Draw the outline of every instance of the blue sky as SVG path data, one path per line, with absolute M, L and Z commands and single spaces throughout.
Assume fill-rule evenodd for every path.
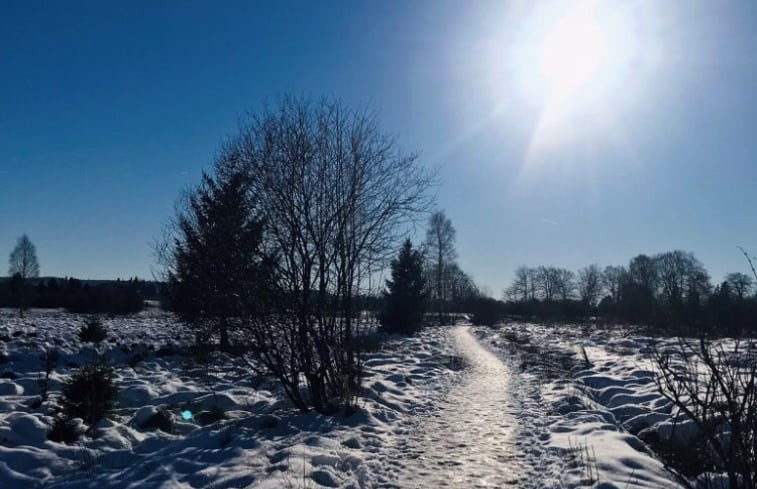
M 571 107 L 552 128 L 540 125 L 549 102 L 533 73 L 533 34 L 570 6 L 568 2 L 543 3 L 537 13 L 532 2 L 76 2 L 3 2 L 0 6 L 0 251 L 10 252 L 18 236 L 26 232 L 36 245 L 43 274 L 89 278 L 149 277 L 153 261 L 151 246 L 182 188 L 198 181 L 223 139 L 235 132 L 237 116 L 287 92 L 335 95 L 350 104 L 369 103 L 379 110 L 383 130 L 398 135 L 402 148 L 420 151 L 422 163 L 439 170 L 438 200 L 457 230 L 460 265 L 498 296 L 518 265 L 554 264 L 574 269 L 590 263 L 625 264 L 633 255 L 678 249 L 693 251 L 718 281 L 726 272 L 748 270 L 736 245 L 757 249 L 757 2 L 605 2 L 634 36 L 634 53 L 611 74 L 613 81 L 595 81 L 570 96 Z

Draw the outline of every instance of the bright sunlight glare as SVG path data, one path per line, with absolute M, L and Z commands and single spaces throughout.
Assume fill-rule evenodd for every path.
M 539 113 L 532 131 L 528 152 L 529 156 L 558 147 L 569 141 L 591 140 L 598 131 L 611 131 L 622 112 L 623 100 L 636 91 L 643 67 L 640 59 L 647 54 L 640 47 L 640 11 L 632 6 L 603 2 L 596 0 L 570 0 L 566 2 L 540 2 L 522 14 L 522 27 L 509 48 L 511 73 L 518 89 Z
M 601 67 L 606 55 L 605 37 L 602 27 L 597 21 L 592 3 L 582 2 L 557 21 L 543 41 L 539 61 L 540 72 L 548 82 L 553 97 L 564 97 L 591 80 Z

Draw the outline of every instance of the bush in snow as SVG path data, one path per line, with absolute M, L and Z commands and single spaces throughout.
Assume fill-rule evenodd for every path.
M 698 436 L 702 441 L 699 446 L 705 446 L 717 471 L 728 475 L 730 489 L 757 489 L 757 449 L 757 353 L 748 342 L 737 341 L 732 345 L 726 346 L 722 343 L 715 343 L 703 338 L 697 341 L 680 339 L 675 347 L 652 351 L 656 370 L 656 382 L 661 393 L 696 426 Z
M 79 437 L 79 433 L 76 427 L 76 424 L 65 418 L 58 415 L 54 420 L 53 424 L 47 435 L 48 439 L 55 442 L 70 444 L 76 441 Z
M 68 380 L 62 385 L 62 395 L 60 401 L 63 412 L 67 418 L 82 418 L 86 422 L 92 425 L 105 417 L 114 409 L 117 400 L 118 390 L 115 379 L 115 372 L 113 368 L 98 362 L 99 363 L 86 363 Z
M 92 317 L 81 329 L 79 332 L 79 337 L 82 342 L 89 342 L 98 343 L 104 340 L 107 336 L 107 332 L 98 317 Z

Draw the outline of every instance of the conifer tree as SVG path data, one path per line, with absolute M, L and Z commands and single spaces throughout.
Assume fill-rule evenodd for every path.
M 223 177 L 203 176 L 203 182 L 190 197 L 187 205 L 178 218 L 178 236 L 174 239 L 172 271 L 169 277 L 169 295 L 171 306 L 186 321 L 194 327 L 198 340 L 207 341 L 212 334 L 218 333 L 222 348 L 229 346 L 229 332 L 236 318 L 250 313 L 258 296 L 257 291 L 263 284 L 264 265 L 260 251 L 262 236 L 262 223 L 254 218 L 246 177 L 241 172 Z
M 428 292 L 423 271 L 423 257 L 419 250 L 414 250 L 411 242 L 408 238 L 404 243 L 396 259 L 391 261 L 391 279 L 386 281 L 385 302 L 385 309 L 381 318 L 382 324 L 386 330 L 393 332 L 409 333 L 419 330 L 422 324 L 425 312 L 428 306 Z

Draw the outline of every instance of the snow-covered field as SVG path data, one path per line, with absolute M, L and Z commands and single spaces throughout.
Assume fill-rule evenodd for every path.
M 240 360 L 205 369 L 187 361 L 188 333 L 169 315 L 153 309 L 132 317 L 104 320 L 110 336 L 98 346 L 80 342 L 77 334 L 86 318 L 59 311 L 33 311 L 24 320 L 7 310 L 0 312 L 0 488 L 183 488 L 381 488 L 490 487 L 559 488 L 598 487 L 607 489 L 680 487 L 679 483 L 641 442 L 645 429 L 663 436 L 670 423 L 670 406 L 657 391 L 643 352 L 648 339 L 570 327 L 549 328 L 530 324 L 512 324 L 490 329 L 464 325 L 430 328 L 411 338 L 388 337 L 379 350 L 366 354 L 366 376 L 356 413 L 328 417 L 312 413 L 302 414 L 288 406 L 273 380 L 255 376 Z M 99 352 L 115 367 L 120 391 L 117 412 L 96 427 L 95 437 L 83 436 L 72 446 L 46 439 L 61 381 Z M 60 353 L 48 401 L 34 408 L 39 392 L 37 380 L 44 370 L 39 355 L 52 348 Z M 169 415 L 172 427 L 161 432 L 147 421 L 160 411 Z M 215 402 L 225 410 L 226 418 L 212 422 L 200 422 Z M 190 420 L 181 419 L 184 410 L 194 413 Z M 583 346 L 590 364 L 586 365 L 579 347 Z
M 517 323 L 479 331 L 480 338 L 504 354 L 518 359 L 521 376 L 530 377 L 540 384 L 541 412 L 540 419 L 548 434 L 548 450 L 561 454 L 564 462 L 559 487 L 648 488 L 697 486 L 697 480 L 683 481 L 665 468 L 645 442 L 652 439 L 670 441 L 684 453 L 696 430 L 692 422 L 677 415 L 672 405 L 657 389 L 654 369 L 649 353 L 654 344 L 660 349 L 672 345 L 675 340 L 647 337 L 619 327 L 606 329 L 592 326 L 550 326 Z
M 116 368 L 120 390 L 117 413 L 98 425 L 95 439 L 84 436 L 72 446 L 45 439 L 52 422 L 52 405 L 60 391 L 60 381 L 97 353 L 92 345 L 80 343 L 77 334 L 86 319 L 62 312 L 38 310 L 21 320 L 11 311 L 2 311 L 0 322 L 0 488 L 106 488 L 134 488 L 363 487 L 400 485 L 391 476 L 401 464 L 384 456 L 389 453 L 402 454 L 397 447 L 412 429 L 407 421 L 433 408 L 457 368 L 450 356 L 454 349 L 448 335 L 432 329 L 411 339 L 389 339 L 379 352 L 371 353 L 366 362 L 367 375 L 358 411 L 350 416 L 327 417 L 313 413 L 301 414 L 287 406 L 272 380 L 253 376 L 242 364 L 211 369 L 216 395 L 209 388 L 206 371 L 188 366 L 182 351 L 187 335 L 171 316 L 157 311 L 105 321 L 110 336 L 98 348 Z M 45 349 L 55 349 L 61 353 L 52 383 L 50 401 L 32 409 L 39 392 L 37 380 L 44 370 L 39 357 Z M 180 414 L 187 409 L 199 414 L 218 401 L 226 412 L 226 418 L 203 427 L 195 417 L 184 422 Z M 173 424 L 172 433 L 144 427 L 146 421 L 161 408 L 170 414 Z

